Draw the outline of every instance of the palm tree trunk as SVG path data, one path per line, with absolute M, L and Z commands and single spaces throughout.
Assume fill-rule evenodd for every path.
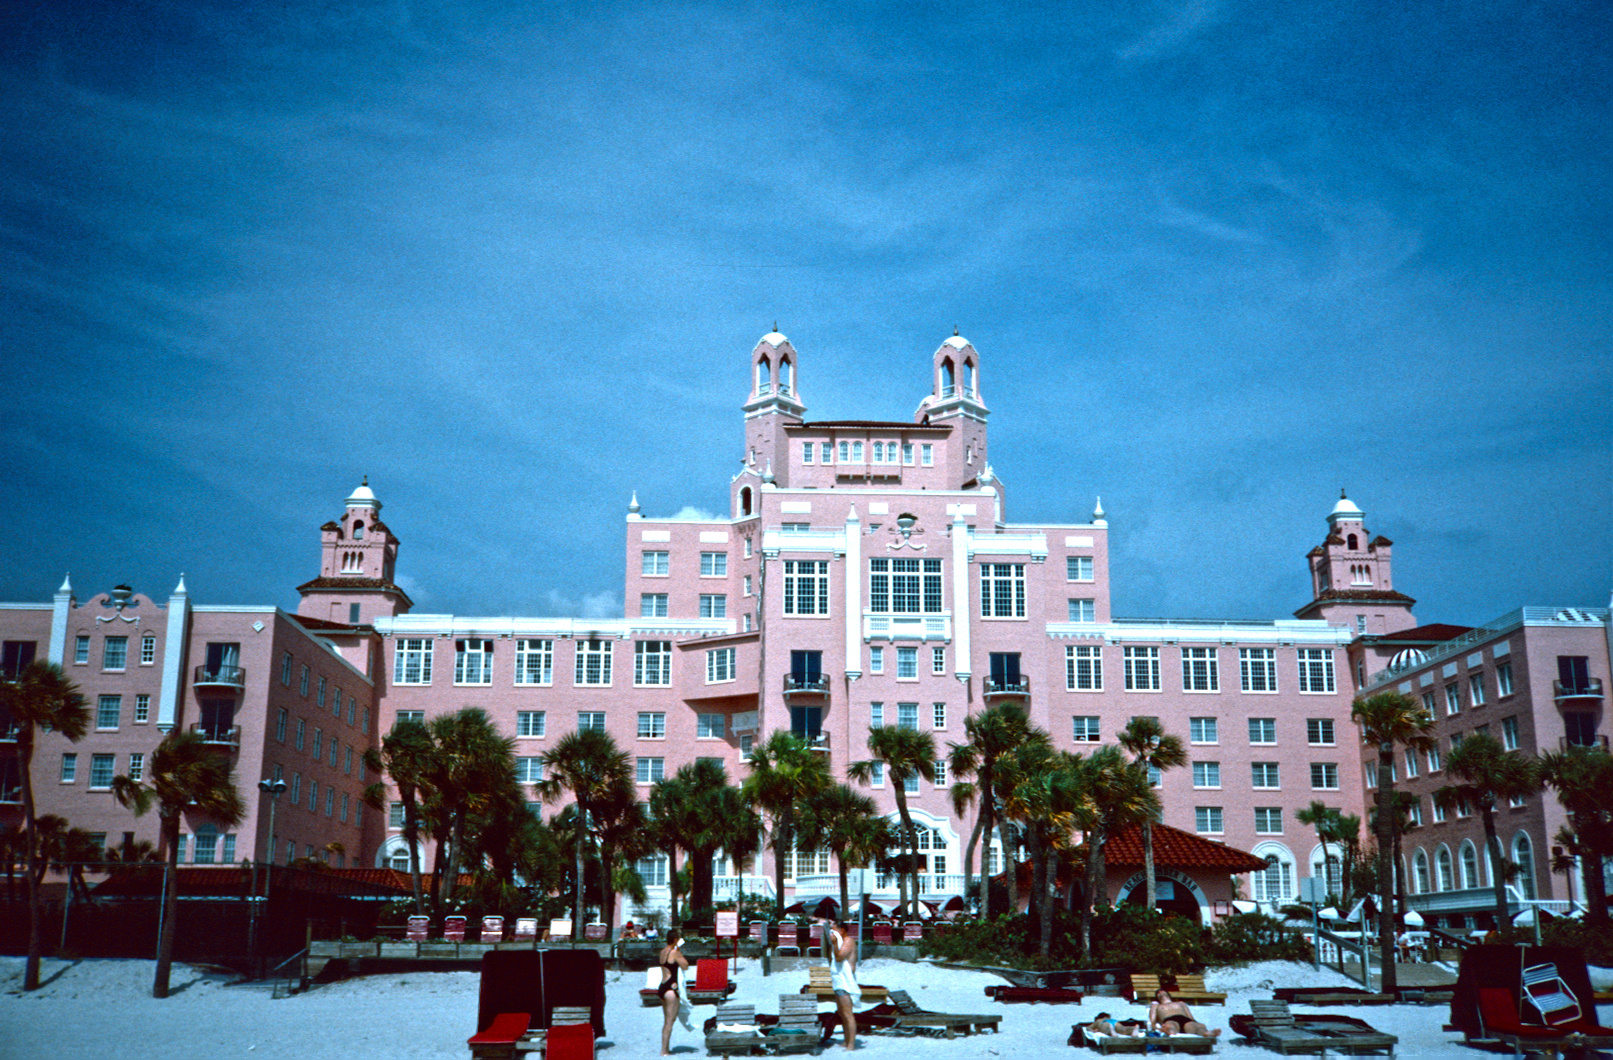
M 1018 911 L 1017 862 L 1011 843 L 1014 833 L 1014 824 L 1004 817 L 998 814 L 999 841 L 1002 847 L 1006 877 L 1007 902 L 1008 902 L 1007 914 L 1011 916 L 1016 915 Z
M 26 956 L 24 991 L 39 989 L 43 947 L 42 934 L 42 912 L 38 880 L 35 869 L 38 858 L 38 844 L 36 813 L 31 778 L 31 765 L 33 746 L 33 725 L 23 726 L 20 743 L 20 778 L 25 817 L 24 841 L 25 845 L 27 896 L 30 918 L 28 951 Z
M 162 825 L 166 854 L 164 865 L 163 900 L 154 978 L 153 997 L 159 999 L 167 998 L 169 991 L 174 947 L 176 935 L 176 918 L 178 905 L 177 874 L 179 819 L 177 812 L 173 816 L 163 818 Z
M 1152 826 L 1151 822 L 1146 821 L 1141 825 L 1146 892 L 1146 909 L 1150 914 L 1157 910 L 1157 885 Z
M 966 844 L 963 863 L 963 893 L 967 895 L 970 882 L 973 878 L 974 857 L 978 842 L 982 832 L 982 821 L 977 815 L 977 821 Z
M 579 802 L 576 809 L 577 823 L 574 908 L 572 923 L 572 937 L 574 941 L 581 937 L 584 914 L 585 883 L 586 879 L 587 821 L 588 815 L 585 803 Z
M 1082 903 L 1081 920 L 1080 957 L 1084 963 L 1090 955 L 1094 905 L 1096 900 L 1097 884 L 1102 858 L 1101 847 L 1095 834 L 1089 833 L 1087 837 L 1088 850 L 1086 880 L 1086 895 Z
M 409 860 L 416 915 L 424 915 L 425 911 L 423 877 L 419 847 L 419 822 L 411 792 L 404 800 L 405 820 L 404 838 L 408 846 Z M 272 850 L 269 862 L 273 862 Z
M 1495 824 L 1493 805 L 1487 804 L 1482 810 L 1487 849 L 1490 855 L 1492 881 L 1496 906 L 1496 928 L 1499 932 L 1510 925 L 1505 888 L 1504 858 Z
M 994 811 L 993 795 L 989 783 L 982 783 L 982 805 L 978 824 L 984 838 L 980 884 L 980 911 L 982 919 L 990 919 L 990 899 L 989 844 L 993 835 Z
M 775 907 L 775 919 L 782 922 L 784 906 L 784 897 L 785 859 L 792 849 L 791 830 L 792 822 L 790 813 L 786 809 L 780 815 L 777 821 L 777 835 L 775 843 L 774 860 L 776 890 Z
M 668 851 L 668 880 L 670 895 L 670 911 L 671 923 L 675 924 L 679 922 L 678 911 L 679 902 L 678 877 L 678 870 L 676 858 L 677 848 L 673 845 Z
M 1599 850 L 1591 849 L 1580 855 L 1583 883 L 1586 905 L 1585 919 L 1587 924 L 1605 924 L 1610 920 L 1605 897 L 1605 876 L 1602 855 Z
M 1393 758 L 1393 744 L 1383 744 L 1379 750 L 1378 779 L 1375 828 L 1378 848 L 1378 927 L 1381 971 L 1380 992 L 1394 995 L 1397 985 L 1392 873 L 1394 787 L 1392 778 Z

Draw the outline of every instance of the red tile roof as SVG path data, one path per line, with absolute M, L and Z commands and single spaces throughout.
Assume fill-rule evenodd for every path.
M 1152 829 L 1155 867 L 1182 870 L 1209 870 L 1236 873 L 1255 871 L 1266 868 L 1265 860 L 1246 852 L 1167 825 L 1155 824 Z M 1130 868 L 1143 866 L 1143 848 L 1141 828 L 1133 827 L 1122 831 L 1111 837 L 1105 847 L 1105 861 L 1110 868 Z

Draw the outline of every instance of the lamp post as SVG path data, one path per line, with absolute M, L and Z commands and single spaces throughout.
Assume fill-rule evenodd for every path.
M 275 818 L 278 799 L 287 789 L 286 781 L 276 778 L 266 778 L 259 781 L 258 786 L 269 800 L 269 821 L 265 847 L 265 858 L 253 860 L 252 913 L 250 920 L 251 937 L 249 947 L 254 970 L 259 964 L 257 923 L 259 915 L 256 877 L 259 860 L 266 860 L 270 867 L 264 882 L 264 901 L 266 902 L 271 885 L 275 838 Z

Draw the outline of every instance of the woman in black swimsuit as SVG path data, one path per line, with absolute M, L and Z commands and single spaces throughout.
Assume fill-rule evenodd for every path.
M 680 953 L 681 932 L 675 928 L 668 930 L 666 946 L 659 953 L 659 964 L 663 978 L 658 990 L 664 1013 L 664 1022 L 661 1044 L 661 1056 L 670 1055 L 670 1036 L 679 1011 L 678 975 L 680 967 L 685 969 L 689 967 L 688 960 Z

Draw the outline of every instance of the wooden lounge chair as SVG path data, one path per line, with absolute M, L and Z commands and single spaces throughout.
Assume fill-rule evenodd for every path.
M 1117 1034 L 1107 1034 L 1096 1031 L 1088 1024 L 1077 1024 L 1072 1027 L 1072 1040 L 1079 1039 L 1095 1050 L 1103 1054 L 1122 1053 L 1143 1053 L 1149 1043 L 1160 1039 L 1152 1039 L 1142 1036 L 1132 1036 Z
M 587 1021 L 579 1023 L 557 1023 L 548 1029 L 543 1046 L 545 1060 L 592 1060 L 595 1056 L 595 1035 L 592 1027 Z
M 1247 1039 L 1284 1054 L 1297 1053 L 1361 1053 L 1384 1052 L 1393 1056 L 1398 1040 L 1395 1036 L 1379 1032 L 1362 1021 L 1351 1018 L 1331 1015 L 1293 1015 L 1286 1001 L 1272 1000 L 1250 1000 L 1250 1016 L 1234 1016 L 1231 1022 L 1234 1031 Z
M 818 1016 L 817 1000 L 809 995 L 795 994 L 781 994 L 778 1020 L 767 1032 L 764 1044 L 769 1051 L 780 1054 L 807 1052 L 819 1053 L 822 1045 L 822 1031 Z
M 719 1006 L 715 1017 L 707 1021 L 706 1046 L 708 1056 L 741 1054 L 748 1055 L 762 1046 L 763 1042 L 762 1032 L 757 1023 L 753 1004 L 724 1003 Z
M 687 988 L 689 1004 L 719 1004 L 735 991 L 737 984 L 729 980 L 727 960 L 720 958 L 702 958 L 697 961 L 695 982 Z
M 817 966 L 809 969 L 809 983 L 800 989 L 803 994 L 813 994 L 818 1001 L 833 1001 L 835 996 L 831 978 L 831 970 L 825 966 Z M 885 1001 L 888 997 L 888 991 L 884 986 L 868 984 L 859 984 L 862 1002 L 868 1003 Z
M 500 1013 L 489 1025 L 467 1040 L 473 1060 L 514 1060 L 517 1046 L 528 1034 L 531 1018 L 529 1013 Z
M 1166 976 L 1132 973 L 1130 977 L 1135 1002 L 1141 1004 L 1153 1002 L 1164 981 L 1164 987 L 1173 999 L 1191 1004 L 1225 1004 L 1227 994 L 1206 990 L 1203 975 L 1182 974 L 1172 977 Z
M 1000 1030 L 1001 1015 L 997 1014 L 957 1014 L 936 1012 L 921 1008 L 904 989 L 889 991 L 890 1003 L 869 1010 L 870 1014 L 893 1014 L 896 1018 L 896 1028 L 923 1031 L 937 1031 L 950 1040 L 961 1030 L 966 1035 L 989 1029 L 995 1033 Z M 864 1013 L 858 1013 L 859 1020 Z

